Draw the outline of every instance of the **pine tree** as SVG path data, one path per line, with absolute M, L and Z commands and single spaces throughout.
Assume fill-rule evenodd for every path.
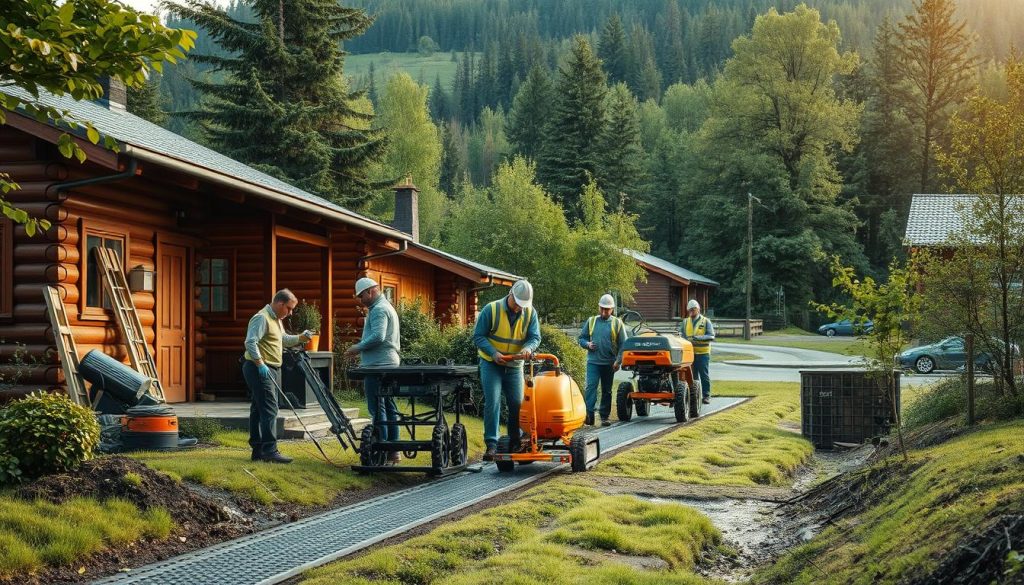
M 372 114 L 367 104 L 360 106 L 361 92 L 350 92 L 342 79 L 344 56 L 340 43 L 363 33 L 373 21 L 363 10 L 342 7 L 332 0 L 296 0 L 289 2 L 253 0 L 252 8 L 257 22 L 236 21 L 226 10 L 193 0 L 186 4 L 170 3 L 168 9 L 204 28 L 229 56 L 195 56 L 227 75 L 222 82 L 193 81 L 194 85 L 205 94 L 201 109 L 189 114 L 202 125 L 212 144 L 223 153 L 340 204 L 359 207 L 367 200 L 375 186 L 367 179 L 369 168 L 383 154 L 384 136 L 370 129 Z
M 451 99 L 445 90 L 441 82 L 439 73 L 435 78 L 435 82 L 429 97 L 431 116 L 435 123 L 440 124 L 448 120 L 452 117 L 451 104 Z
M 468 138 L 460 123 L 456 119 L 442 125 L 442 159 L 440 172 L 439 187 L 450 198 L 454 199 L 457 191 L 468 178 Z
M 605 125 L 599 141 L 598 162 L 596 177 L 598 184 L 605 194 L 611 209 L 632 209 L 637 187 L 642 182 L 643 152 L 640 142 L 639 115 L 637 101 L 623 82 L 612 87 L 606 99 L 605 110 Z
M 908 88 L 902 92 L 904 106 L 911 119 L 920 129 L 918 149 L 920 154 L 920 192 L 928 192 L 933 182 L 932 162 L 936 143 L 942 136 L 950 116 L 950 107 L 962 101 L 970 92 L 977 61 L 971 54 L 971 40 L 965 31 L 966 23 L 955 19 L 956 5 L 952 0 L 915 0 L 913 13 L 907 15 L 904 22 L 899 24 L 899 71 L 909 83 Z
M 602 61 L 610 83 L 616 83 L 626 81 L 627 75 L 627 52 L 625 32 L 617 12 L 608 19 L 602 32 L 599 42 L 598 54 Z
M 583 187 L 596 174 L 598 141 L 604 125 L 604 100 L 607 92 L 606 79 L 599 60 L 594 54 L 588 41 L 583 36 L 575 36 L 570 51 L 559 71 L 549 123 L 545 129 L 544 145 L 539 157 L 537 175 L 553 195 L 562 203 L 570 217 L 577 218 L 579 213 L 577 201 Z
M 550 114 L 552 95 L 551 83 L 545 70 L 539 66 L 534 66 L 514 99 L 512 108 L 509 114 L 506 132 L 508 139 L 515 151 L 532 160 L 537 160 L 544 138 L 544 125 Z
M 168 117 L 162 105 L 163 100 L 160 85 L 160 76 L 152 75 L 144 85 L 127 88 L 127 107 L 128 111 L 155 124 L 163 126 L 166 122 Z
M 366 86 L 367 95 L 372 104 L 376 105 L 378 102 L 378 94 L 376 85 L 375 70 L 375 66 L 373 61 L 371 61 L 368 68 L 368 80 Z

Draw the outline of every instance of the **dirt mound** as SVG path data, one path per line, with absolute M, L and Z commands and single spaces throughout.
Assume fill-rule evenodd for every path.
M 102 500 L 116 498 L 128 501 L 143 509 L 159 506 L 167 509 L 176 522 L 208 524 L 228 520 L 228 514 L 222 505 L 202 497 L 165 475 L 152 470 L 136 460 L 120 456 L 100 458 L 83 463 L 80 468 L 73 471 L 44 477 L 22 486 L 16 491 L 19 497 L 25 499 L 40 499 L 55 503 L 61 503 L 76 497 L 90 497 Z

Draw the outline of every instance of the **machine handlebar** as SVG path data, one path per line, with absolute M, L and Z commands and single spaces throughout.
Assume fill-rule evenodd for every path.
M 530 361 L 539 362 L 550 361 L 554 367 L 558 367 L 560 364 L 558 357 L 552 354 L 540 353 L 535 353 Z M 527 356 L 524 354 L 501 354 L 502 359 L 509 361 L 527 360 Z

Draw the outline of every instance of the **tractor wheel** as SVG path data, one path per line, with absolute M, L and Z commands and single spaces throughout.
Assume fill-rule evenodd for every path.
M 599 438 L 596 436 L 591 436 L 584 432 L 577 432 L 572 437 L 570 442 L 571 468 L 572 472 L 585 472 L 593 466 L 600 455 L 600 449 Z
M 502 454 L 507 454 L 512 452 L 509 436 L 501 436 L 498 441 L 496 449 L 497 453 Z M 510 460 L 499 460 L 494 462 L 499 472 L 510 472 L 514 470 L 515 466 L 515 462 Z
M 359 449 L 360 463 L 363 466 L 382 466 L 386 464 L 388 455 L 387 452 L 376 447 L 376 443 L 380 437 L 374 425 L 370 424 L 363 428 L 360 438 L 360 451 Z
M 683 423 L 689 421 L 689 399 L 690 389 L 688 385 L 685 381 L 679 381 L 675 387 L 675 394 L 673 404 L 676 423 Z
M 450 438 L 450 466 L 460 466 L 466 464 L 468 460 L 468 444 L 466 430 L 464 425 L 460 423 L 456 423 L 451 429 Z
M 701 414 L 703 402 L 702 386 L 699 379 L 695 379 L 693 388 L 691 390 L 689 400 L 689 415 L 691 419 L 697 419 Z
M 431 439 L 431 466 L 436 472 L 440 472 L 449 467 L 451 463 L 451 437 L 450 432 L 443 420 L 434 426 Z
M 637 416 L 644 417 L 649 416 L 650 412 L 651 403 L 646 400 L 636 399 L 638 400 L 634 400 L 634 404 Z
M 632 419 L 633 402 L 627 395 L 633 391 L 632 385 L 628 382 L 624 382 L 619 385 L 616 398 L 617 414 L 618 419 L 623 422 L 628 422 Z

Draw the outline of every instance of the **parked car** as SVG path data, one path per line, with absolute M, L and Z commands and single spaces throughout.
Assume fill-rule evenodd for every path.
M 858 335 L 864 333 L 870 333 L 873 329 L 873 323 L 870 319 L 862 324 L 858 323 L 854 323 L 849 320 L 843 320 L 822 325 L 818 329 L 818 333 L 829 337 L 833 337 L 837 335 L 848 336 Z
M 957 336 L 952 336 L 935 343 L 906 350 L 897 356 L 898 365 L 903 368 L 911 369 L 921 374 L 926 374 L 942 370 L 956 370 L 965 367 L 967 358 L 964 338 Z M 974 361 L 978 370 L 985 372 L 991 371 L 992 356 L 984 351 L 978 351 Z M 1018 357 L 1020 353 L 1018 345 L 1012 345 L 1013 354 Z

